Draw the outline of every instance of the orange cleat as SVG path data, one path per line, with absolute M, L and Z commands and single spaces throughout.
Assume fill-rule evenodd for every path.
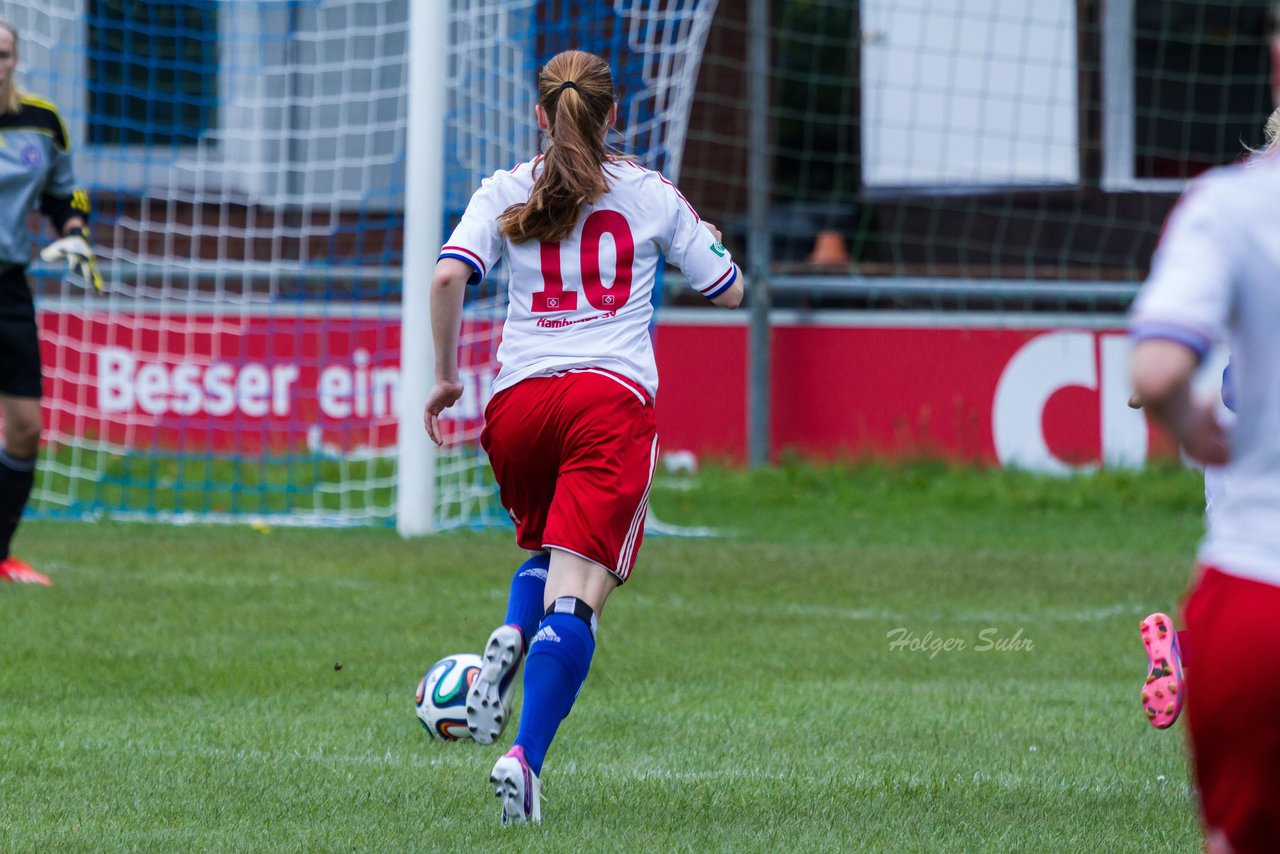
M 1172 619 L 1168 615 L 1158 612 L 1150 615 L 1142 621 L 1140 626 L 1141 634 L 1149 662 L 1149 671 L 1144 683 L 1141 700 L 1147 719 L 1152 726 L 1161 729 L 1171 726 L 1180 714 L 1184 699 L 1184 680 L 1180 653 Z
M 25 562 L 13 556 L 9 556 L 0 562 L 0 580 L 15 583 L 40 584 L 45 586 L 49 586 L 53 583 L 47 576 L 35 570 Z

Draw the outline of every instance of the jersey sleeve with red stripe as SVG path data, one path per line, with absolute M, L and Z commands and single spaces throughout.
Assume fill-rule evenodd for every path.
M 674 185 L 657 173 L 652 173 L 659 178 L 664 206 L 670 228 L 661 248 L 669 261 L 682 271 L 692 288 L 708 299 L 713 299 L 731 287 L 738 278 L 740 273 L 729 252 L 707 229 L 696 212 Z
M 501 257 L 505 245 L 498 226 L 498 218 L 510 203 L 505 201 L 504 185 L 509 182 L 510 172 L 500 170 L 483 181 L 469 202 L 461 220 L 440 251 L 439 258 L 454 258 L 467 264 L 474 270 L 467 283 L 475 285 L 481 282 Z
M 1170 215 L 1153 258 L 1151 272 L 1131 310 L 1130 331 L 1137 340 L 1156 338 L 1176 341 L 1190 348 L 1203 358 L 1213 344 L 1225 340 L 1231 310 L 1233 281 L 1236 277 L 1240 237 L 1228 224 L 1232 218 L 1223 214 L 1222 188 L 1202 178 L 1183 197 Z

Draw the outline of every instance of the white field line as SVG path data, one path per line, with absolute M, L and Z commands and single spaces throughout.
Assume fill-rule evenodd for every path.
M 1045 611 L 1040 613 L 990 610 L 985 611 L 947 610 L 922 611 L 910 613 L 879 608 L 849 608 L 811 603 L 781 603 L 764 606 L 738 603 L 726 598 L 689 600 L 684 597 L 665 597 L 646 594 L 637 594 L 627 598 L 645 607 L 669 610 L 728 612 L 754 618 L 781 615 L 803 618 L 820 618 L 838 621 L 859 622 L 906 622 L 917 624 L 932 622 L 944 625 L 963 624 L 1070 622 L 1102 622 L 1127 616 L 1139 619 L 1152 611 L 1150 605 L 1122 603 L 1078 610 Z
M 686 538 L 710 538 L 724 536 L 726 532 L 714 528 L 699 526 L 683 526 L 666 523 L 659 519 L 651 507 L 647 511 L 645 522 L 645 536 L 668 536 Z
M 113 581 L 132 580 L 167 586 L 182 584 L 197 587 L 306 590 L 323 587 L 351 590 L 371 589 L 381 586 L 381 582 L 355 577 L 309 577 L 305 579 L 282 576 L 273 572 L 254 575 L 227 575 L 222 573 L 179 570 L 149 569 L 145 570 L 116 566 L 110 567 L 73 564 L 57 561 L 41 563 L 41 568 L 56 578 L 64 574 L 85 577 L 108 574 Z
M 933 622 L 944 625 L 965 624 L 1069 622 L 1090 623 L 1129 617 L 1140 619 L 1152 611 L 1150 604 L 1121 603 L 1075 610 L 1047 610 L 1039 613 L 993 610 L 942 610 L 907 612 L 872 607 L 852 608 L 800 602 L 771 604 L 766 606 L 738 603 L 726 598 L 695 598 L 628 593 L 625 598 L 641 607 L 683 611 L 728 612 L 754 618 L 782 615 L 800 618 L 817 618 L 848 622 L 908 622 L 914 624 Z M 270 573 L 249 577 L 190 571 L 123 570 L 117 567 L 110 570 L 114 579 L 132 578 L 167 584 L 184 584 L 225 587 L 309 589 L 319 586 L 342 589 L 370 589 L 380 586 L 382 582 L 353 577 L 314 577 L 303 580 Z M 92 575 L 97 569 L 55 561 L 44 566 L 49 572 Z M 505 601 L 506 591 L 500 588 L 499 575 L 494 576 L 494 587 L 487 599 Z
M 896 791 L 938 787 L 959 789 L 983 786 L 996 788 L 1103 794 L 1134 793 L 1132 781 L 1116 780 L 1081 782 L 1065 777 L 1047 778 L 1030 774 L 1007 772 L 981 772 L 934 776 L 916 773 L 886 774 L 878 771 L 849 769 L 846 765 L 833 764 L 828 774 L 796 769 L 777 770 L 747 767 L 739 763 L 726 762 L 715 768 L 694 770 L 650 764 L 638 766 L 599 765 L 570 761 L 556 767 L 560 776 L 583 775 L 631 783 L 654 781 L 665 782 L 698 783 L 732 780 L 750 780 L 814 784 L 833 783 L 844 789 Z M 277 766 L 282 762 L 299 761 L 326 766 L 390 767 L 416 769 L 436 767 L 475 768 L 480 760 L 468 744 L 431 744 L 427 747 L 434 755 L 370 751 L 362 753 L 345 753 L 324 751 L 269 751 L 253 748 L 225 748 L 191 743 L 178 748 L 133 744 L 130 750 L 146 756 L 173 759 L 189 757 L 262 763 Z M 1191 788 L 1185 779 L 1162 779 L 1158 774 L 1140 784 L 1140 791 L 1151 792 L 1170 789 L 1186 795 Z

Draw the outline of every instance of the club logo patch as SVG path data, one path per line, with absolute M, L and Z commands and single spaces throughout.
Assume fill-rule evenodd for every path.
M 41 165 L 42 157 L 40 150 L 36 145 L 32 144 L 25 145 L 21 152 L 22 161 L 31 168 L 35 168 Z

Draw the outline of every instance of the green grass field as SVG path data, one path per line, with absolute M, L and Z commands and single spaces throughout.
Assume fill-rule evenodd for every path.
M 1145 666 L 1136 626 L 1148 611 L 1175 608 L 1200 530 L 1202 499 L 1197 475 L 1175 470 L 1061 480 L 915 464 L 904 468 L 791 466 L 760 473 L 714 471 L 658 482 L 652 504 L 666 523 L 714 525 L 727 533 L 715 540 L 648 539 L 632 582 L 610 600 L 591 676 L 547 759 L 543 826 L 501 829 L 486 775 L 515 732 L 493 747 L 431 742 L 415 721 L 411 695 L 427 665 L 446 653 L 477 650 L 504 612 L 507 582 L 519 556 L 507 531 L 453 534 L 407 543 L 388 530 L 315 531 L 28 522 L 16 550 L 55 578 L 54 588 L 0 587 L 4 665 L 0 672 L 0 851 L 992 851 L 1193 851 L 1199 846 L 1182 727 L 1159 733 L 1144 723 L 1136 697 Z M 966 644 L 934 653 L 890 646 L 911 636 Z

